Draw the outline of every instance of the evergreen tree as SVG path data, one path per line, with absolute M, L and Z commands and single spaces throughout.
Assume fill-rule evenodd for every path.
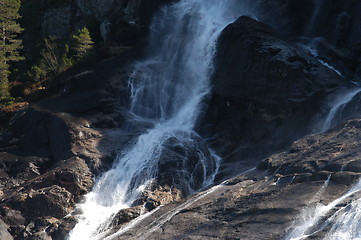
M 8 77 L 10 73 L 9 69 L 10 67 L 9 62 L 19 61 L 23 59 L 20 55 L 19 51 L 21 50 L 21 40 L 18 39 L 18 35 L 22 32 L 22 28 L 20 26 L 16 21 L 21 17 L 18 12 L 21 4 L 19 0 L 0 0 L 0 64 L 0 97 L 8 97 L 9 95 Z
M 68 57 L 69 52 L 69 48 L 67 44 L 64 45 L 60 42 L 54 37 L 44 38 L 44 48 L 40 52 L 40 56 L 41 56 L 39 64 L 33 65 L 28 73 L 29 77 L 36 81 L 39 81 L 53 78 L 73 65 L 73 60 Z
M 93 47 L 94 42 L 92 41 L 89 30 L 85 27 L 81 29 L 74 35 L 72 35 L 71 40 L 71 50 L 73 51 L 75 59 L 79 61 L 85 58 Z

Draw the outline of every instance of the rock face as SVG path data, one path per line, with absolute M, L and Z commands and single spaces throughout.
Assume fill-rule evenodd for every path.
M 171 2 L 173 0 L 159 0 L 153 1 L 135 0 L 108 0 L 104 1 L 94 0 L 89 1 L 83 0 L 75 1 L 62 1 L 56 4 L 43 4 L 42 9 L 42 31 L 44 36 L 54 36 L 60 39 L 66 38 L 76 30 L 86 25 L 92 29 L 94 34 L 97 33 L 103 42 L 110 42 L 128 45 L 132 45 L 144 41 L 149 27 L 152 15 L 158 10 L 161 5 Z
M 210 152 L 202 139 L 194 134 L 189 141 L 183 141 L 182 139 L 170 138 L 165 141 L 164 146 L 158 165 L 159 173 L 157 177 L 157 185 L 162 186 L 166 186 L 181 190 L 181 191 L 185 197 L 196 190 L 200 189 L 203 185 L 212 175 L 216 168 L 217 161 L 216 157 Z
M 241 17 L 225 28 L 220 37 L 215 60 L 215 67 L 213 79 L 213 89 L 202 122 L 201 133 L 205 136 L 214 139 L 212 145 L 223 157 L 229 155 L 223 161 L 228 162 L 260 158 L 271 152 L 287 147 L 291 142 L 311 130 L 310 122 L 314 115 L 319 112 L 325 96 L 339 87 L 348 84 L 334 72 L 319 63 L 313 56 L 299 48 L 283 40 L 267 25 L 247 17 Z
M 135 138 L 142 130 L 134 124 L 132 133 L 120 130 L 121 126 L 131 120 L 122 115 L 122 108 L 126 106 L 129 98 L 128 91 L 124 86 L 123 75 L 133 55 L 126 55 L 126 60 L 121 58 L 102 63 L 90 70 L 76 74 L 68 79 L 61 78 L 55 83 L 59 91 L 59 95 L 41 101 L 30 106 L 26 106 L 20 110 L 13 116 L 9 129 L 1 132 L 0 159 L 0 200 L 1 238 L 28 239 L 64 239 L 77 222 L 73 217 L 66 216 L 74 209 L 74 204 L 82 199 L 80 198 L 91 189 L 94 175 L 110 167 L 116 153 Z
M 361 172 L 359 159 L 361 126 L 359 117 L 339 125 L 334 129 L 326 133 L 308 136 L 295 142 L 289 151 L 273 155 L 261 162 L 258 167 L 202 192 L 193 195 L 184 202 L 171 204 L 157 210 L 150 216 L 144 219 L 134 227 L 129 230 L 116 239 L 138 239 L 144 237 L 151 239 L 242 239 L 249 240 L 266 239 L 275 240 L 284 239 L 285 235 L 295 227 L 303 223 L 301 213 L 307 210 L 306 206 L 310 208 L 309 216 L 314 213 L 314 207 L 320 204 L 326 205 L 346 193 L 351 186 L 359 179 Z M 359 192 L 346 198 L 328 212 L 320 221 L 320 225 L 330 216 L 343 206 L 360 197 Z M 329 227 L 312 235 L 307 239 L 322 239 Z M 155 228 L 154 222 L 158 223 Z
M 361 10 L 361 4 L 357 1 L 348 0 L 340 2 L 336 0 L 326 1 L 311 0 L 303 1 L 294 0 L 288 1 L 271 1 L 259 0 L 252 3 L 256 8 L 261 20 L 270 24 L 283 36 L 287 38 L 303 37 L 312 38 L 321 38 L 322 41 L 316 47 L 321 53 L 322 58 L 332 65 L 337 67 L 345 75 L 350 78 L 355 78 L 360 81 L 361 75 L 360 68 L 361 44 L 361 31 L 359 27 L 361 20 L 359 13 Z

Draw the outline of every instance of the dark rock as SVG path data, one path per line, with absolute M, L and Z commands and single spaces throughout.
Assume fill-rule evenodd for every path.
M 360 64 L 359 59 L 361 55 L 360 40 L 361 32 L 359 28 L 361 21 L 360 15 L 358 14 L 361 10 L 361 4 L 357 1 L 348 0 L 340 2 L 335 0 L 327 1 L 320 1 L 314 0 L 300 1 L 296 0 L 288 1 L 271 1 L 259 0 L 253 3 L 256 7 L 261 20 L 270 24 L 276 29 L 276 31 L 286 38 L 293 38 L 297 37 L 315 39 L 316 41 L 315 49 L 318 49 L 321 59 L 340 70 L 342 74 L 351 79 L 354 78 L 358 81 L 361 79 L 358 70 Z
M 331 181 L 332 181 L 339 184 L 343 184 L 350 185 L 354 183 L 359 179 L 361 175 L 360 173 L 346 172 L 339 172 L 332 174 L 331 179 Z
M 73 202 L 73 195 L 63 188 L 56 186 L 52 186 L 50 187 L 44 188 L 37 190 L 30 190 L 28 197 L 24 201 L 24 205 L 26 206 L 27 218 L 32 219 L 42 216 L 53 216 L 57 218 L 61 218 L 68 214 L 72 210 Z
M 57 38 L 58 39 L 63 39 L 67 37 L 72 31 L 72 12 L 73 10 L 71 5 L 69 6 L 65 6 L 60 8 L 48 9 L 48 10 L 44 12 L 42 19 L 42 29 L 43 35 L 48 36 L 53 36 Z
M 132 220 L 141 215 L 143 209 L 141 206 L 137 206 L 135 207 L 129 208 L 119 211 L 113 219 L 112 225 L 118 227 Z
M 11 140 L 13 139 L 13 135 L 12 134 L 10 131 L 4 131 L 0 130 L 0 147 L 4 147 L 8 145 Z
M 22 113 L 20 117 L 16 119 L 13 125 L 14 135 L 19 138 L 19 146 L 23 152 L 34 155 L 43 156 L 47 157 L 51 156 L 56 159 L 66 159 L 72 156 L 70 144 L 71 143 L 70 130 L 68 125 L 64 121 L 64 120 L 54 114 L 43 111 L 39 111 L 33 108 L 30 108 Z M 28 127 L 33 126 L 35 127 Z
M 334 72 L 321 64 L 314 57 L 295 46 L 281 39 L 270 26 L 247 17 L 241 17 L 225 28 L 219 38 L 215 60 L 215 69 L 212 81 L 213 88 L 202 117 L 198 122 L 198 128 L 202 135 L 208 138 L 211 145 L 224 159 L 225 163 L 248 159 L 249 162 L 263 158 L 268 154 L 285 149 L 296 139 L 311 131 L 311 123 L 315 114 L 319 112 L 326 95 L 347 83 Z
M 159 184 L 159 185 L 155 183 L 155 187 L 151 190 L 144 191 L 141 195 L 133 204 L 135 206 L 143 205 L 143 206 L 147 211 L 151 211 L 160 206 L 161 205 L 165 205 L 174 202 L 180 201 L 186 197 L 184 190 L 175 186 L 163 186 Z
M 52 240 L 52 239 L 47 233 L 46 229 L 52 224 L 58 221 L 58 219 L 51 217 L 39 217 L 30 222 L 26 227 L 24 232 L 22 234 L 22 238 L 33 240 Z
M 77 222 L 76 218 L 73 216 L 68 216 L 64 218 L 63 217 L 62 221 L 59 221 L 52 224 L 47 231 L 51 235 L 53 240 L 61 240 L 66 239 L 70 231 L 73 229 Z
M 143 41 L 148 31 L 151 18 L 156 11 L 163 5 L 173 0 L 156 0 L 151 2 L 142 0 L 131 1 L 127 0 L 107 0 L 103 1 L 93 0 L 90 1 L 78 0 L 71 2 L 61 2 L 54 4 L 50 4 L 46 2 L 40 5 L 42 18 L 41 19 L 42 33 L 46 36 L 55 36 L 59 39 L 66 39 L 73 32 L 79 29 L 86 24 L 90 27 L 97 39 L 101 40 L 108 43 L 118 43 L 124 45 L 133 45 Z
M 320 10 L 316 7 L 323 1 L 307 0 L 302 1 L 296 0 L 291 0 L 286 2 L 277 0 L 271 2 L 266 0 L 257 0 L 255 1 L 251 1 L 252 7 L 253 5 L 256 12 L 257 10 L 257 16 L 262 22 L 266 22 L 276 29 L 278 33 L 285 37 L 303 36 L 305 32 L 309 31 L 308 28 L 310 22 L 314 20 L 313 15 L 315 11 Z M 315 24 L 313 21 L 311 24 Z
M 89 168 L 82 159 L 74 157 L 69 159 L 62 162 L 58 166 L 42 175 L 24 184 L 25 187 L 29 189 L 31 188 L 36 190 L 49 187 L 55 185 L 66 189 L 70 193 L 71 193 L 74 200 L 78 200 L 83 194 L 89 191 L 92 185 L 92 174 L 89 169 Z
M 263 159 L 265 160 L 260 161 L 258 165 L 257 164 L 257 169 L 264 170 L 270 169 L 272 167 L 271 164 L 268 159 Z
M 181 190 L 185 196 L 202 187 L 205 181 L 212 176 L 216 168 L 216 157 L 210 152 L 202 138 L 194 134 L 189 138 L 186 136 L 183 137 L 181 132 L 179 138 L 173 137 L 168 139 L 163 143 L 163 147 L 158 166 L 157 186 L 166 186 Z
M 92 126 L 92 127 L 99 128 L 113 128 L 117 127 L 117 123 L 112 119 L 103 119 L 93 123 Z
M 360 162 L 358 158 L 360 152 L 358 139 L 361 135 L 359 118 L 339 124 L 333 131 L 331 131 L 326 134 L 311 135 L 297 141 L 293 145 L 291 149 L 299 149 L 296 151 L 291 151 L 273 155 L 267 159 L 268 164 L 272 165 L 272 169 L 283 175 L 296 175 L 295 182 L 300 182 L 305 180 L 299 180 L 300 176 L 307 174 L 309 178 L 307 181 L 311 181 L 326 180 L 330 174 L 332 174 L 331 181 L 342 184 L 351 184 L 359 177 L 360 171 Z
M 25 224 L 25 219 L 22 215 L 20 211 L 12 209 L 6 206 L 2 206 L 1 208 L 1 212 L 2 220 L 10 226 L 20 226 Z
M 361 173 L 361 160 L 357 159 L 358 160 L 348 162 L 347 165 L 344 166 L 342 170 L 350 172 Z

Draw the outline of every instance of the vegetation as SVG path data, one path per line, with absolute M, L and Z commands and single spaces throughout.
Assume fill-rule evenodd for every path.
M 55 1 L 21 0 L 0 0 L 0 110 L 5 106 L 18 103 L 21 99 L 29 101 L 39 99 L 45 92 L 52 92 L 57 85 L 55 79 L 60 76 L 68 76 L 64 72 L 69 70 L 76 71 L 87 66 L 99 57 L 99 43 L 101 41 L 99 29 L 99 22 L 94 18 L 85 18 L 81 26 L 76 25 L 69 28 L 69 32 L 57 37 L 51 35 L 44 31 L 44 14 L 55 7 L 59 8 L 72 5 L 72 1 L 68 0 Z M 109 48 L 105 48 L 100 56 L 107 57 L 108 55 L 104 54 Z M 74 18 L 68 21 L 76 21 Z
M 85 59 L 90 56 L 94 43 L 91 38 L 89 30 L 85 27 L 81 29 L 76 33 L 77 34 L 72 35 L 71 41 L 72 45 L 72 50 L 74 53 L 74 57 L 75 61 L 81 61 Z
M 33 80 L 40 81 L 46 79 L 52 78 L 71 67 L 73 64 L 72 58 L 68 58 L 69 49 L 67 45 L 62 46 L 53 36 L 48 38 L 44 39 L 44 48 L 40 52 L 41 57 L 40 59 L 40 63 L 31 67 L 30 71 L 28 74 Z
M 20 0 L 0 0 L 0 65 L 0 102 L 6 102 L 6 99 L 10 97 L 9 88 L 9 82 L 8 78 L 10 74 L 10 63 L 19 61 L 24 59 L 23 58 L 20 53 L 22 48 L 21 41 L 19 38 L 19 34 L 22 32 L 22 28 L 20 26 L 17 21 L 20 17 L 18 12 L 20 8 Z
M 53 78 L 65 71 L 74 65 L 74 64 L 88 60 L 91 55 L 94 43 L 91 38 L 89 30 L 85 27 L 79 30 L 78 30 L 76 34 L 72 35 L 69 41 L 71 48 L 69 49 L 68 43 L 64 43 L 58 40 L 54 37 L 48 37 L 43 40 L 43 48 L 40 52 L 40 59 L 38 64 L 31 67 L 28 73 L 28 77 L 36 81 L 40 81 Z

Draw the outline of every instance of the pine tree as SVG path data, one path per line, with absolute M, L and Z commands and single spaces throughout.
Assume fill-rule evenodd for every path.
M 10 67 L 9 62 L 19 61 L 23 59 L 20 55 L 19 51 L 21 50 L 21 40 L 17 37 L 22 31 L 22 29 L 16 21 L 21 17 L 18 12 L 21 4 L 20 0 L 0 0 L 0 97 L 8 97 L 9 95 L 8 77 L 10 73 L 9 69 Z
M 74 56 L 77 61 L 79 61 L 85 58 L 93 47 L 94 42 L 92 41 L 89 30 L 85 27 L 82 29 L 78 30 L 78 32 L 74 35 L 72 35 L 71 42 L 72 42 L 72 46 L 71 46 L 73 53 L 74 51 Z

